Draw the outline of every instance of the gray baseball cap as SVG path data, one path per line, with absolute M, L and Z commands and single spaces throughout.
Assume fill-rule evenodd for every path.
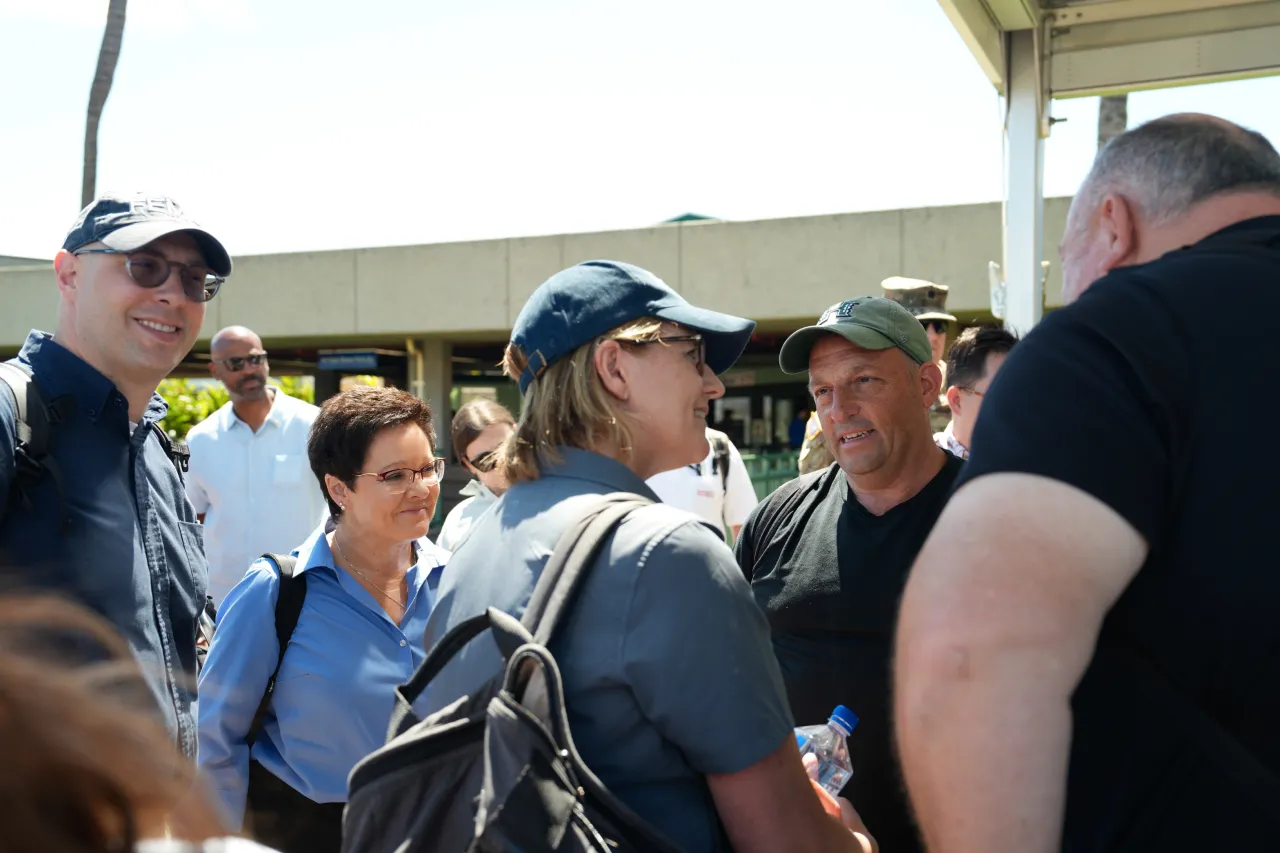
M 786 339 L 781 349 L 779 360 L 781 369 L 788 374 L 802 373 L 808 370 L 810 351 L 817 340 L 824 335 L 835 334 L 864 349 L 881 350 L 897 347 L 919 364 L 932 361 L 932 354 L 929 339 L 920 321 L 898 302 L 887 298 L 867 296 L 841 302 L 828 308 L 821 316 L 816 324 L 799 329 Z

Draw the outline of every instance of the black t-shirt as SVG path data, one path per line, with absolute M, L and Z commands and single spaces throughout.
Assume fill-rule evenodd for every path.
M 945 462 L 937 475 L 914 497 L 877 517 L 864 508 L 851 493 L 846 476 L 836 464 L 782 486 L 759 505 L 742 530 L 736 549 L 737 559 L 771 625 L 772 639 L 797 725 L 823 724 L 837 704 L 846 705 L 861 719 L 849 742 L 854 773 L 844 792 L 858 810 L 884 850 L 907 851 L 920 849 L 901 791 L 900 775 L 893 755 L 890 704 L 890 660 L 898 606 L 909 569 L 942 510 L 963 461 L 938 449 Z
M 1144 266 L 1117 270 L 1092 286 L 1075 304 L 1052 314 L 1010 354 L 985 399 L 967 468 L 957 485 L 994 472 L 1026 472 L 1070 484 L 1102 500 L 1136 529 L 1150 546 L 1149 558 L 1104 622 L 1092 663 L 1073 698 L 1074 721 L 1063 851 L 1162 850 L 1280 850 L 1280 564 L 1275 547 L 1280 463 L 1274 444 L 1280 421 L 1280 399 L 1275 390 L 1275 335 L 1269 327 L 1280 315 L 1280 215 L 1243 222 Z

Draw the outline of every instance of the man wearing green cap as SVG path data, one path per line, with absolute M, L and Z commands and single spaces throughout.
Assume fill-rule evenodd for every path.
M 864 297 L 832 305 L 815 324 L 795 332 L 783 345 L 779 362 L 786 373 L 806 372 L 825 443 L 837 464 L 787 483 L 761 503 L 742 530 L 735 555 L 771 625 L 772 639 L 796 725 L 821 724 L 838 704 L 846 705 L 862 718 L 849 743 L 854 774 L 844 791 L 887 851 L 917 851 L 922 849 L 903 797 L 891 741 L 889 672 L 895 614 L 908 571 L 940 512 L 963 462 L 934 444 L 928 411 L 941 390 L 942 378 L 922 323 L 897 301 L 881 297 Z

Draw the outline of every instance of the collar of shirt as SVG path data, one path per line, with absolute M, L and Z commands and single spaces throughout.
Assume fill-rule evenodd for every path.
M 75 400 L 77 414 L 95 423 L 114 407 L 119 409 L 124 422 L 128 422 L 128 402 L 110 379 L 72 352 L 56 342 L 51 334 L 33 330 L 29 334 L 19 354 L 19 360 L 31 368 L 39 378 L 39 386 L 49 403 L 59 398 L 69 396 Z M 159 394 L 154 393 L 141 421 L 148 423 L 161 420 L 167 412 L 167 405 Z
M 263 424 L 263 428 L 270 425 L 280 428 L 284 427 L 291 414 L 289 403 L 292 399 L 277 386 L 272 386 L 272 405 L 268 415 Z M 237 416 L 234 410 L 234 404 L 228 401 L 220 411 L 222 421 L 221 426 L 224 431 L 228 431 L 238 426 L 248 429 L 248 425 Z
M 335 559 L 326 537 L 327 523 L 319 526 L 295 552 L 298 562 L 297 572 L 301 574 L 308 571 L 329 571 L 338 581 L 340 586 L 350 594 L 355 595 L 357 590 L 372 600 L 372 596 L 350 575 L 337 567 Z M 425 536 L 413 542 L 417 559 L 414 565 L 407 570 L 405 577 L 409 595 L 406 607 L 410 606 L 425 584 L 433 596 L 449 554 L 432 543 Z
M 639 494 L 656 502 L 660 500 L 654 491 L 631 470 L 615 459 L 590 451 L 572 447 L 558 446 L 555 451 L 562 457 L 560 462 L 544 462 L 542 466 L 542 477 L 577 479 L 605 486 L 613 491 Z
M 496 500 L 496 496 L 481 481 L 473 479 L 460 490 L 459 494 L 464 497 L 479 497 L 491 500 Z
M 941 448 L 963 459 L 969 459 L 969 451 L 954 437 L 953 427 L 954 421 L 949 421 L 943 431 L 935 434 L 935 443 Z

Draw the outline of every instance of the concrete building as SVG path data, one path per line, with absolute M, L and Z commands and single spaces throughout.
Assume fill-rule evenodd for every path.
M 841 299 L 878 292 L 880 280 L 895 274 L 928 279 L 951 286 L 948 308 L 965 322 L 991 318 L 988 264 L 1002 256 L 1002 211 L 1000 203 L 739 222 L 687 218 L 643 229 L 456 243 L 235 257 L 235 274 L 210 306 L 198 345 L 178 373 L 207 376 L 208 340 L 220 327 L 239 322 L 261 334 L 271 354 L 274 374 L 315 374 L 319 400 L 335 393 L 343 374 L 376 374 L 433 402 L 446 424 L 449 411 L 441 402 L 477 395 L 495 396 L 518 411 L 514 390 L 496 369 L 510 328 L 529 293 L 552 273 L 581 260 L 606 258 L 629 261 L 654 271 L 692 302 L 756 319 L 760 327 L 745 357 L 725 378 L 728 391 L 712 418 L 742 446 L 763 449 L 786 445 L 788 424 L 807 399 L 803 378 L 786 376 L 777 369 L 776 353 L 786 335 Z M 0 267 L 0 357 L 14 354 L 30 328 L 52 328 L 57 295 L 48 262 Z M 1047 200 L 1044 257 L 1054 257 L 1070 200 Z M 1060 274 L 1053 263 L 1044 286 L 1048 308 L 1060 304 Z M 447 446 L 447 427 L 439 438 Z

